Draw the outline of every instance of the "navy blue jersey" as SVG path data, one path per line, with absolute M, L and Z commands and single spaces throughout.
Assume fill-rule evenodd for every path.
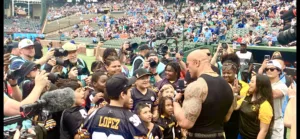
M 107 105 L 91 114 L 89 118 L 87 120 L 84 125 L 84 128 L 87 129 L 90 134 L 91 139 L 137 139 L 142 138 L 147 136 L 147 132 L 148 130 L 144 125 L 137 115 L 136 115 L 132 113 L 127 109 L 120 107 L 111 106 Z
M 151 109 L 156 106 L 154 104 L 157 99 L 157 96 L 155 92 L 149 89 L 147 89 L 147 93 L 145 95 L 140 92 L 135 86 L 134 88 L 132 88 L 131 92 L 131 96 L 133 100 L 133 106 L 132 110 L 134 110 L 138 103 L 145 103 L 150 106 Z

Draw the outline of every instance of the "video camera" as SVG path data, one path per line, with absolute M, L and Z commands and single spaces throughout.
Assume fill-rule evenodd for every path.
M 296 24 L 285 30 L 280 32 L 277 37 L 278 42 L 283 45 L 286 45 L 296 40 L 297 36 L 297 22 Z M 281 17 L 284 21 L 289 20 L 295 17 L 296 17 L 296 9 L 292 9 L 294 10 L 290 10 L 282 15 Z
M 54 51 L 54 56 L 56 57 L 67 56 L 68 55 L 68 51 L 67 51 L 62 48 L 55 48 Z

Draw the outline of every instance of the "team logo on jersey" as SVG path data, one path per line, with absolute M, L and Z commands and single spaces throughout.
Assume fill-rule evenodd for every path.
M 155 101 L 155 97 L 153 96 L 151 96 L 151 101 Z

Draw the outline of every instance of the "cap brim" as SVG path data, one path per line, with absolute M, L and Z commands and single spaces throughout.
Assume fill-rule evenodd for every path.
M 138 80 L 139 78 L 149 75 L 147 76 L 151 76 L 151 73 L 146 73 L 142 75 L 137 78 Z
M 128 81 L 127 86 L 131 86 L 135 83 L 137 78 L 135 77 L 130 77 L 132 78 L 128 78 Z

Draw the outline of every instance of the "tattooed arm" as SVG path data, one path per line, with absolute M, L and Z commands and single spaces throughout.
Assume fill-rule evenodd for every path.
M 207 85 L 204 79 L 203 78 L 199 78 L 198 80 L 193 82 L 188 85 L 185 91 L 185 97 L 183 103 L 183 105 L 182 109 L 178 102 L 174 102 L 174 114 L 179 125 L 181 127 L 185 129 L 189 129 L 193 127 L 196 121 L 200 114 L 202 108 L 202 104 L 206 98 L 207 97 L 208 89 Z

